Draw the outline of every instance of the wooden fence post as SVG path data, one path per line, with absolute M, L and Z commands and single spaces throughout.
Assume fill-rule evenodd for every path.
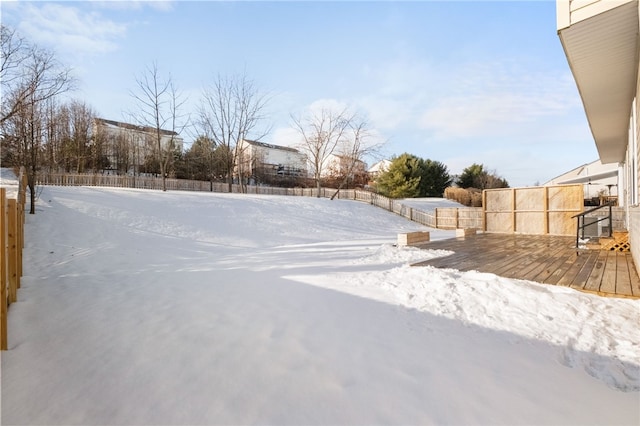
M 483 189 L 482 196 L 482 210 L 483 208 L 482 215 L 483 228 L 482 226 L 483 233 L 487 231 L 487 191 Z
M 16 227 L 17 249 L 17 287 L 20 288 L 21 284 L 21 278 L 23 274 L 23 262 L 22 258 L 24 245 L 24 211 L 21 204 L 18 199 L 18 201 L 16 204 Z
M 8 260 L 9 264 L 8 268 L 9 278 L 9 300 L 11 304 L 17 301 L 17 290 L 19 286 L 18 265 L 18 258 L 17 217 L 17 204 L 15 199 L 8 199 L 8 219 L 7 223 L 8 227 L 8 241 L 9 245 L 8 250 Z
M 549 187 L 545 185 L 544 190 L 544 198 L 543 202 L 544 216 L 543 222 L 544 232 L 547 236 L 548 235 L 550 230 L 549 221 Z
M 8 276 L 7 241 L 7 219 L 6 196 L 6 188 L 0 188 L 0 350 L 8 350 L 7 325 L 7 288 Z
M 511 198 L 511 228 L 514 233 L 518 231 L 516 228 L 517 227 L 516 210 L 517 206 L 516 199 L 516 188 L 512 188 L 511 191 Z

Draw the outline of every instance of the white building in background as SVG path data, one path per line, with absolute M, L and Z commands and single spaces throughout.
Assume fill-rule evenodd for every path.
M 383 159 L 373 164 L 368 170 L 369 175 L 372 180 L 374 180 L 381 174 L 387 171 L 391 165 L 391 161 L 386 159 Z
M 557 12 L 557 29 L 567 60 L 580 94 L 590 129 L 602 164 L 620 164 L 618 190 L 621 202 L 626 208 L 627 224 L 631 249 L 636 266 L 640 265 L 640 108 L 640 2 L 636 0 L 556 0 Z
M 624 200 L 618 198 L 619 178 L 622 168 L 616 163 L 603 164 L 600 160 L 596 160 L 590 163 L 582 165 L 571 170 L 544 183 L 544 186 L 548 186 L 568 184 L 583 184 L 585 201 L 590 201 L 596 198 L 603 200 L 619 200 L 619 205 L 623 204 Z
M 146 158 L 157 150 L 156 129 L 149 127 L 99 118 L 94 118 L 94 135 L 101 140 L 104 145 L 104 151 L 112 170 L 128 173 L 138 171 L 145 162 Z M 183 138 L 175 131 L 160 130 L 162 148 L 173 144 L 174 149 L 182 151 L 183 147 Z
M 236 175 L 240 175 L 244 177 L 257 177 L 258 179 L 266 177 L 307 177 L 307 156 L 294 148 L 264 143 L 245 139 L 241 141 L 238 148 L 239 152 L 239 160 L 236 166 Z
M 355 160 L 355 164 L 353 164 L 353 158 L 347 155 L 331 154 L 324 160 L 321 176 L 322 178 L 333 176 L 342 176 L 348 172 L 351 167 L 350 176 L 352 177 L 365 174 L 367 170 L 367 166 L 365 162 L 358 159 Z

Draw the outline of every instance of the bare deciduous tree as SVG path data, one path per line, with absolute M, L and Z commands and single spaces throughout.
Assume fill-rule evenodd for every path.
M 358 173 L 365 173 L 365 170 L 358 170 L 365 165 L 364 158 L 378 152 L 382 144 L 374 141 L 367 121 L 355 115 L 351 119 L 346 134 L 341 145 L 338 149 L 342 160 L 340 173 L 343 178 L 336 190 L 330 198 L 332 200 L 337 196 L 348 180 Z
M 22 109 L 44 101 L 72 89 L 75 82 L 69 68 L 64 67 L 57 61 L 53 52 L 31 45 L 11 28 L 0 24 L 0 47 L 1 51 L 0 68 L 0 81 L 2 85 L 2 112 L 0 116 L 0 125 Z
M 2 100 L 0 118 L 0 126 L 2 127 L 3 139 L 14 140 L 18 149 L 16 156 L 21 165 L 25 166 L 30 194 L 30 214 L 35 214 L 35 204 L 36 194 L 35 189 L 36 175 L 42 154 L 44 109 L 45 102 L 73 88 L 75 81 L 72 77 L 70 71 L 56 60 L 54 53 L 30 44 L 9 27 L 0 24 L 0 47 L 2 55 L 0 61 L 0 83 L 2 90 Z
M 323 108 L 318 112 L 308 111 L 304 116 L 298 117 L 291 116 L 294 127 L 301 137 L 301 148 L 306 154 L 308 158 L 316 185 L 317 191 L 317 197 L 320 197 L 321 185 L 321 179 L 323 175 L 323 171 L 329 158 L 335 152 L 339 145 L 345 142 L 346 134 L 349 127 L 355 116 L 350 112 L 346 108 L 337 112 L 329 108 Z
M 90 162 L 91 156 L 90 152 L 93 133 L 93 121 L 96 115 L 92 108 L 84 102 L 77 100 L 72 100 L 67 107 L 69 111 L 72 140 L 74 163 L 77 173 L 84 173 L 87 166 Z
M 205 88 L 199 109 L 199 124 L 202 134 L 215 142 L 215 147 L 222 147 L 221 152 L 226 154 L 224 160 L 229 190 L 231 193 L 233 186 L 233 173 L 242 154 L 242 140 L 249 137 L 256 140 L 264 137 L 268 133 L 268 129 L 259 130 L 258 126 L 263 119 L 268 97 L 258 91 L 253 82 L 248 79 L 245 74 L 228 77 L 219 75 L 210 87 Z M 238 170 L 238 175 L 242 176 L 242 171 Z
M 162 78 L 159 72 L 157 64 L 155 62 L 136 78 L 136 90 L 129 92 L 139 107 L 138 111 L 130 114 L 133 119 L 140 125 L 152 128 L 154 132 L 154 142 L 157 152 L 162 180 L 163 191 L 166 191 L 166 176 L 169 163 L 173 156 L 175 149 L 175 139 L 180 131 L 184 129 L 188 120 L 179 113 L 186 101 L 176 87 L 171 77 Z

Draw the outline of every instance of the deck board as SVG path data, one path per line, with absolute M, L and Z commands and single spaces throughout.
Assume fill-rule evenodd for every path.
M 605 295 L 640 298 L 640 277 L 629 252 L 575 249 L 575 238 L 571 237 L 481 233 L 470 236 L 429 242 L 421 245 L 422 249 L 434 249 L 454 251 L 451 255 L 437 258 L 415 264 L 414 266 L 423 266 L 428 265 L 440 268 L 449 268 L 465 271 L 474 270 L 491 273 L 508 278 L 528 280 L 547 284 L 567 286 L 577 290 Z
M 630 278 L 631 283 L 630 283 L 632 295 L 635 297 L 640 298 L 640 277 L 635 266 L 631 257 L 627 257 L 628 268 L 629 272 Z
M 576 278 L 578 274 L 582 269 L 586 262 L 588 261 L 589 257 L 588 253 L 583 254 L 581 253 L 576 255 L 573 262 L 567 270 L 565 274 L 560 278 L 556 284 L 564 286 L 570 286 Z
M 631 287 L 631 283 L 629 271 L 627 262 L 625 258 L 620 256 L 616 256 L 616 272 L 617 270 L 615 285 L 615 293 L 631 296 L 632 294 Z
M 585 262 L 570 284 L 572 288 L 580 290 L 584 289 L 588 279 L 591 274 L 598 259 L 599 251 L 594 250 L 590 250 L 580 255 L 587 257 Z
M 558 263 L 558 264 L 562 263 L 561 253 L 566 249 L 562 247 L 544 254 L 539 254 L 539 258 L 538 262 L 525 270 L 523 270 L 521 278 L 527 280 L 544 282 L 544 279 L 550 275 L 556 267 L 555 264 Z
M 608 257 L 609 251 L 601 250 L 603 251 L 599 251 L 597 260 L 591 273 L 585 285 L 584 290 L 588 291 L 595 292 L 599 291 L 602 281 L 607 257 Z
M 616 252 L 611 250 L 608 254 L 607 259 L 604 266 L 604 271 L 601 284 L 600 285 L 600 291 L 607 293 L 615 293 L 616 288 L 617 268 Z

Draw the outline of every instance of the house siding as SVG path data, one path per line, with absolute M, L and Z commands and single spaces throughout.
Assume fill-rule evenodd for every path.
M 278 171 L 278 167 L 282 167 L 287 170 L 286 175 L 301 177 L 307 177 L 307 160 L 306 155 L 293 148 L 268 144 L 260 142 L 243 140 L 240 146 L 241 153 L 240 159 L 236 165 L 236 172 L 246 177 L 253 176 L 258 172 L 276 175 Z
M 96 138 L 101 138 L 105 146 L 105 156 L 109 159 L 111 168 L 120 172 L 131 173 L 136 173 L 144 163 L 146 156 L 154 152 L 156 148 L 156 129 L 132 124 L 99 118 L 95 118 L 93 124 L 93 132 Z M 178 133 L 166 130 L 160 130 L 160 140 L 161 146 L 166 149 L 171 142 L 176 150 L 183 151 L 183 139 Z M 120 166 L 124 166 L 128 170 L 123 170 Z
M 636 205 L 630 206 L 628 212 L 629 233 L 631 250 L 635 265 L 640 265 L 640 206 Z M 637 79 L 636 94 L 632 110 L 632 114 L 630 118 L 630 139 L 629 144 L 636 153 L 636 159 L 640 153 L 640 122 L 639 111 L 640 113 L 640 70 L 637 71 Z M 636 192 L 640 186 L 640 165 L 636 163 L 635 167 L 636 175 L 636 179 L 634 182 Z M 640 32 L 640 19 L 639 21 L 639 34 Z M 640 1 L 639 3 L 639 12 L 640 10 Z
M 566 28 L 571 25 L 602 13 L 615 8 L 621 5 L 635 1 L 636 0 L 559 0 L 557 3 L 557 19 L 558 29 Z
M 638 35 L 640 31 L 640 2 L 636 0 L 557 0 L 557 29 L 580 93 L 601 160 L 606 163 L 619 163 L 622 170 L 619 192 L 621 199 L 625 201 L 626 215 L 632 254 L 636 265 L 640 265 L 640 80 L 639 66 L 640 48 Z

